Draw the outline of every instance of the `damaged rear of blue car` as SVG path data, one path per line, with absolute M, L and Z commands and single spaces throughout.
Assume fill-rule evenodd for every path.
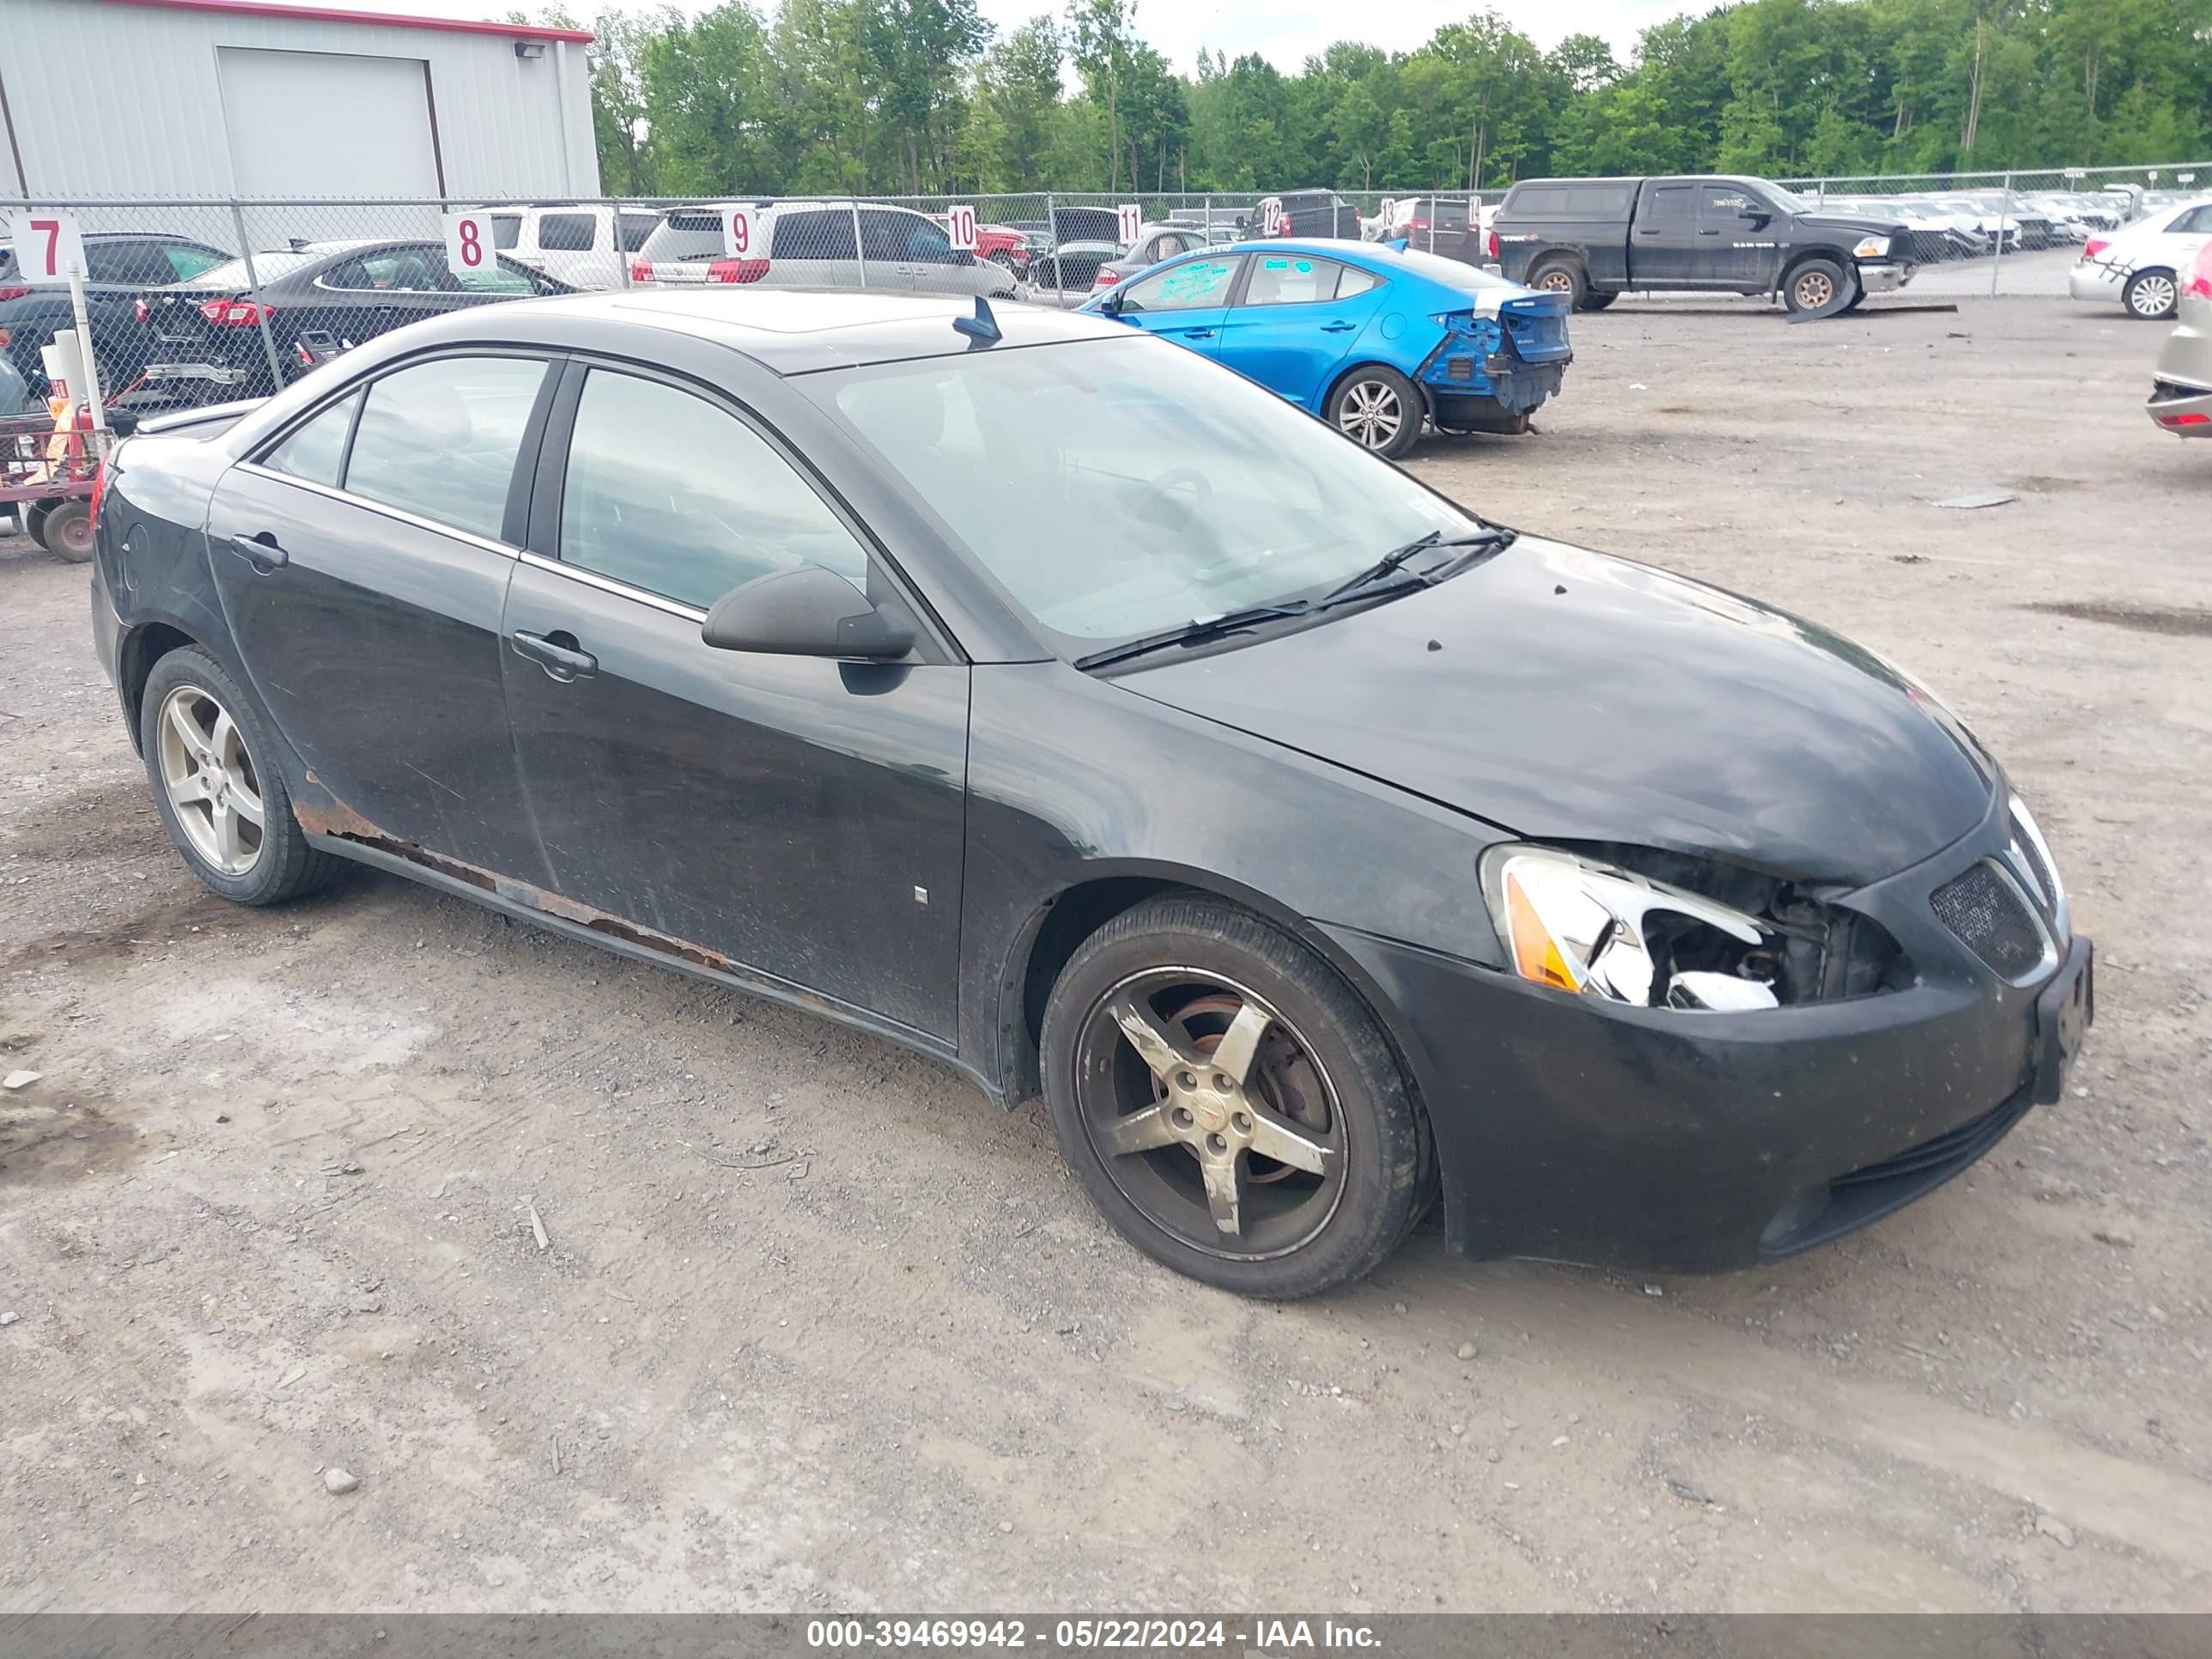
M 1345 241 L 1277 240 L 1212 249 L 1162 263 L 1096 296 L 1085 306 L 1218 361 L 1334 424 L 1367 447 L 1394 459 L 1407 453 L 1427 422 L 1445 431 L 1524 432 L 1531 415 L 1560 387 L 1571 356 L 1568 302 L 1435 254 Z

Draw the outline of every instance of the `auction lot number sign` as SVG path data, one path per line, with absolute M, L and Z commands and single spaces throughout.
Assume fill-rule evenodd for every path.
M 87 270 L 81 226 L 70 215 L 33 209 L 21 210 L 11 216 L 10 229 L 16 270 L 22 281 L 33 283 L 65 282 L 73 270 L 82 275 Z

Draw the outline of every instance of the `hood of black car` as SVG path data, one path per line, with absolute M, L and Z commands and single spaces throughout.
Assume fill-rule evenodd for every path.
M 1838 230 L 1869 235 L 1897 235 L 1906 228 L 1895 221 L 1858 215 L 1818 212 L 1800 216 L 1796 222 L 1799 227 L 1823 230 Z
M 1749 599 L 1634 563 L 1524 536 L 1502 552 L 1437 586 L 1307 627 L 1182 659 L 1151 659 L 1118 677 L 1124 689 L 1374 776 L 1533 839 L 1608 841 L 1710 855 L 1809 880 L 1860 885 L 1938 853 L 1983 820 L 1996 780 L 1994 765 L 1948 712 L 1878 659 L 1837 635 Z

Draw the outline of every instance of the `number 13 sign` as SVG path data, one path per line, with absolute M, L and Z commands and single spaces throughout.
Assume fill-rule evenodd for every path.
M 465 277 L 497 269 L 495 248 L 489 221 L 477 213 L 465 211 L 441 216 L 448 268 L 456 275 Z
M 81 228 L 71 216 L 32 209 L 13 215 L 10 227 L 16 270 L 24 281 L 34 283 L 66 281 L 72 270 L 82 274 L 86 269 Z

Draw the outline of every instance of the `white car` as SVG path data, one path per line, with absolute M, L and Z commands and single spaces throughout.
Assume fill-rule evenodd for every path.
M 624 262 L 638 251 L 663 219 L 659 210 L 639 204 L 544 204 L 488 210 L 496 250 L 569 286 L 588 289 L 612 289 L 623 285 Z
M 632 285 L 755 284 L 774 287 L 860 288 L 1012 297 L 1016 281 L 1006 266 L 951 246 L 948 232 L 928 216 L 909 209 L 878 204 L 827 201 L 714 204 L 668 210 L 636 252 L 629 273 Z M 724 222 L 731 208 L 746 211 L 749 249 L 739 256 L 726 252 Z
M 2075 300 L 2118 301 L 2130 317 L 2145 321 L 2174 317 L 2183 271 L 2189 269 L 2199 248 L 2212 236 L 2212 197 L 2154 208 L 2141 219 L 2113 233 L 2090 237 L 2069 276 L 2069 290 Z

